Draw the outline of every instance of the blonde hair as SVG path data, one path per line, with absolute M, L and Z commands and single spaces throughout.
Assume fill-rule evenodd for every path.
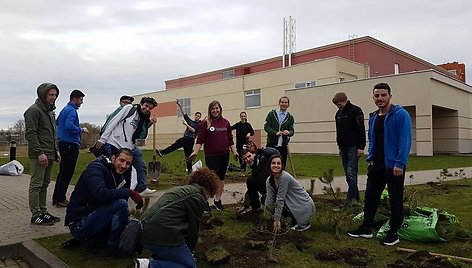
M 218 117 L 214 119 L 218 119 L 222 117 L 222 113 L 223 111 L 220 102 L 216 100 L 214 100 L 209 104 L 208 109 L 208 114 L 206 118 L 207 125 L 207 129 L 209 129 L 212 123 L 213 119 L 211 115 L 211 111 L 214 106 L 217 105 L 220 109 L 220 113 Z

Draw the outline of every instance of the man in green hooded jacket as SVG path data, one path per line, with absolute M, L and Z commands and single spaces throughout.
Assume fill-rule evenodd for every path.
M 29 188 L 29 205 L 32 215 L 31 224 L 36 225 L 52 225 L 56 222 L 60 222 L 60 218 L 52 215 L 47 211 L 46 201 L 47 191 L 51 176 L 53 161 L 58 161 L 60 157 L 56 145 L 56 124 L 54 111 L 55 107 L 55 102 L 59 94 L 59 90 L 57 86 L 51 83 L 43 83 L 37 89 L 37 99 L 24 113 L 26 131 L 25 136 L 28 143 L 28 156 L 30 160 L 31 178 Z

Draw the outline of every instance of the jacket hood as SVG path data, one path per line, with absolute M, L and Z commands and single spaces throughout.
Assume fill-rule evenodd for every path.
M 37 95 L 39 100 L 45 105 L 48 110 L 54 110 L 56 105 L 47 103 L 46 99 L 47 93 L 50 89 L 55 89 L 57 90 L 57 94 L 59 97 L 59 91 L 58 87 L 54 84 L 50 83 L 42 83 L 37 89 Z

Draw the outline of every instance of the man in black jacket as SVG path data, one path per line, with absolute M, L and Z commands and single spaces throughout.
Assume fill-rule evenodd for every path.
M 359 194 L 357 182 L 358 174 L 358 159 L 363 156 L 366 143 L 366 137 L 363 112 L 361 108 L 351 103 L 344 92 L 339 92 L 333 97 L 332 101 L 339 109 L 335 115 L 336 129 L 336 139 L 338 147 L 345 173 L 346 179 L 348 185 L 347 200 L 353 202 L 359 201 Z
M 140 209 L 143 205 L 143 200 L 138 192 L 123 187 L 125 181 L 123 177 L 123 173 L 130 168 L 133 158 L 131 150 L 124 148 L 120 148 L 109 159 L 103 155 L 91 162 L 81 175 L 70 198 L 65 217 L 65 226 L 68 226 L 73 236 L 84 244 L 89 244 L 98 240 L 105 234 L 108 236 L 105 238 L 108 249 L 108 252 L 113 252 L 116 248 L 119 242 L 120 236 L 128 222 L 128 203 L 127 199 L 130 198 L 137 204 L 136 209 Z
M 266 181 L 270 174 L 268 160 L 271 156 L 280 154 L 278 150 L 270 147 L 258 149 L 252 141 L 245 144 L 245 145 L 241 155 L 243 160 L 251 167 L 251 174 L 246 180 L 247 190 L 246 196 L 249 200 L 251 211 L 259 211 L 261 206 L 261 201 L 258 194 L 261 194 L 262 203 L 264 203 L 266 192 Z M 246 199 L 245 206 L 237 208 L 237 213 L 242 213 L 250 208 Z
M 236 147 L 237 151 L 240 156 L 242 155 L 241 153 L 243 149 L 243 145 L 249 140 L 249 137 L 254 135 L 254 131 L 251 124 L 247 121 L 247 116 L 246 112 L 242 111 L 241 113 L 240 111 L 240 121 L 231 126 L 231 130 L 236 130 Z M 240 166 L 244 173 L 246 169 L 246 164 L 244 160 L 243 160 L 241 156 L 239 160 Z

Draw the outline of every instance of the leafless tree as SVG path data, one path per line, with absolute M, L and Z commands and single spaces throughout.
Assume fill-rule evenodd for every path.
M 13 127 L 10 128 L 11 132 L 18 135 L 18 139 L 17 141 L 19 145 L 23 145 L 26 144 L 25 135 L 25 123 L 24 119 L 19 119 L 21 120 L 17 120 L 14 124 Z

